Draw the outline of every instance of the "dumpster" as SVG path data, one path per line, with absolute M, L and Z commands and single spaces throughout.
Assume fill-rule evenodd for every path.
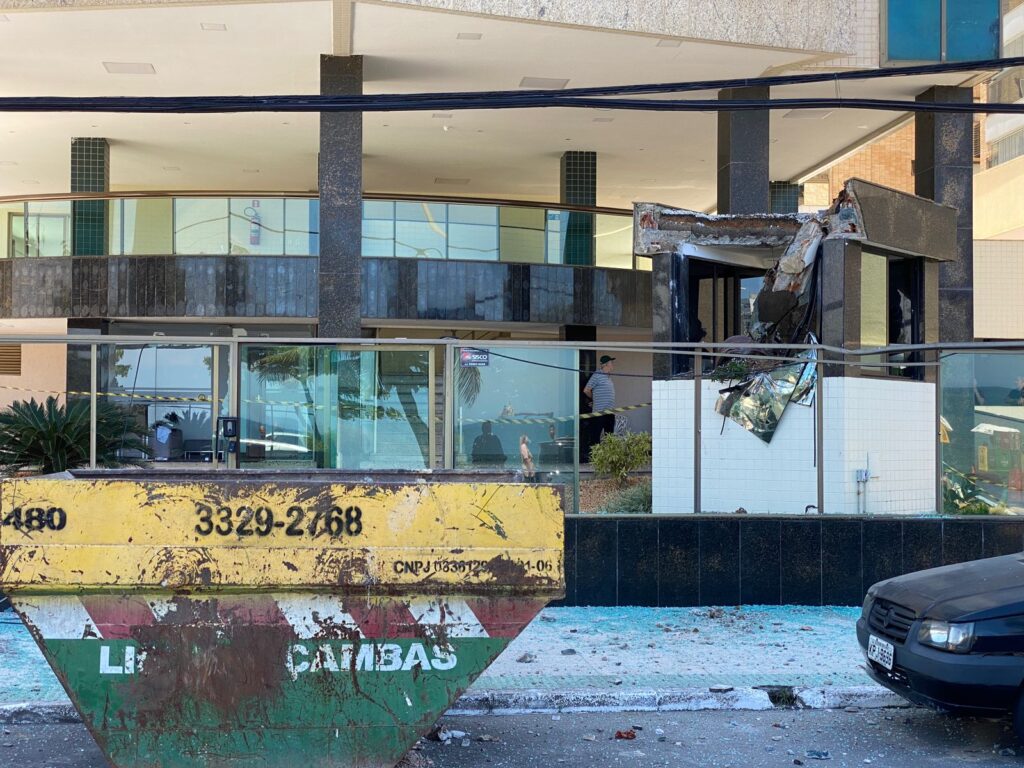
M 117 768 L 393 766 L 550 599 L 563 595 L 563 512 L 559 487 L 431 476 L 377 477 L 280 473 L 94 473 L 6 480 L 0 486 L 0 588 L 7 593 L 102 750 Z

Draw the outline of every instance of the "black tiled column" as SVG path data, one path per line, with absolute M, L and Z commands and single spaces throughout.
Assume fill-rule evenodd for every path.
M 755 110 L 736 112 L 718 112 L 718 141 L 717 164 L 718 181 L 717 210 L 718 214 L 763 213 L 770 210 L 769 178 L 769 110 Z M 748 87 L 744 88 L 724 89 L 719 92 L 719 100 L 768 99 L 769 87 Z
M 957 208 L 957 261 L 941 264 L 939 272 L 939 294 L 940 298 L 939 335 L 941 341 L 972 341 L 974 337 L 973 326 L 973 204 L 972 117 L 971 113 L 921 113 L 915 115 L 915 194 Z M 971 87 L 935 86 L 919 95 L 916 101 L 971 103 L 973 98 Z
M 560 166 L 560 202 L 567 205 L 596 206 L 597 153 L 592 151 L 567 151 L 562 154 Z M 566 264 L 589 265 L 594 264 L 594 245 L 595 223 L 594 214 L 582 212 L 570 212 L 567 218 L 563 257 Z
M 71 145 L 71 192 L 109 192 L 109 142 L 104 138 L 73 138 Z M 106 202 L 102 200 L 80 200 L 72 202 L 72 254 L 77 255 L 107 255 L 107 227 Z
M 319 305 L 319 336 L 324 337 L 358 337 L 361 333 L 360 299 L 361 275 L 362 141 L 362 114 L 358 112 L 333 113 L 325 112 L 320 115 L 319 186 L 320 208 Z M 345 57 L 322 55 L 320 71 L 321 95 L 358 95 L 362 93 L 363 77 L 363 63 L 361 55 Z
M 799 205 L 801 190 L 801 185 L 789 182 L 771 181 L 769 185 L 770 213 L 795 213 L 799 211 Z

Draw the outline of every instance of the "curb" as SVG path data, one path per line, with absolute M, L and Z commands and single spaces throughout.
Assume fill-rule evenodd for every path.
M 768 686 L 756 688 L 740 688 L 713 692 L 706 688 L 692 688 L 669 690 L 609 691 L 558 691 L 538 689 L 508 691 L 492 690 L 464 694 L 446 714 L 451 715 L 500 715 L 613 712 L 673 712 L 710 710 L 839 709 L 850 707 L 873 709 L 911 706 L 906 700 L 882 688 L 867 685 L 832 688 L 811 688 L 787 686 Z M 81 723 L 80 716 L 71 704 L 53 703 L 0 705 L 0 723 L 13 725 L 32 724 L 43 725 Z

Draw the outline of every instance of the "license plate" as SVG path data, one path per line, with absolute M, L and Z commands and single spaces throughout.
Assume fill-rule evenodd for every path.
M 894 647 L 892 644 L 874 636 L 869 636 L 867 655 L 868 659 L 876 662 L 888 670 L 892 670 L 894 661 Z

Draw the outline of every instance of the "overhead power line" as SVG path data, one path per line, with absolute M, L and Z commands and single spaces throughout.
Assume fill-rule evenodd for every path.
M 976 61 L 812 74 L 580 88 L 557 91 L 548 90 L 460 92 L 413 94 L 222 96 L 99 97 L 37 96 L 0 97 L 0 111 L 13 112 L 223 113 L 242 112 L 370 112 L 544 108 L 624 109 L 654 111 L 739 111 L 762 109 L 796 109 L 849 108 L 894 111 L 1007 113 L 1024 113 L 1024 104 L 938 102 L 860 98 L 726 99 L 637 99 L 628 97 L 655 94 L 672 94 L 755 86 L 774 87 L 855 80 L 872 80 L 959 72 L 996 70 L 1024 65 L 1024 56 Z

